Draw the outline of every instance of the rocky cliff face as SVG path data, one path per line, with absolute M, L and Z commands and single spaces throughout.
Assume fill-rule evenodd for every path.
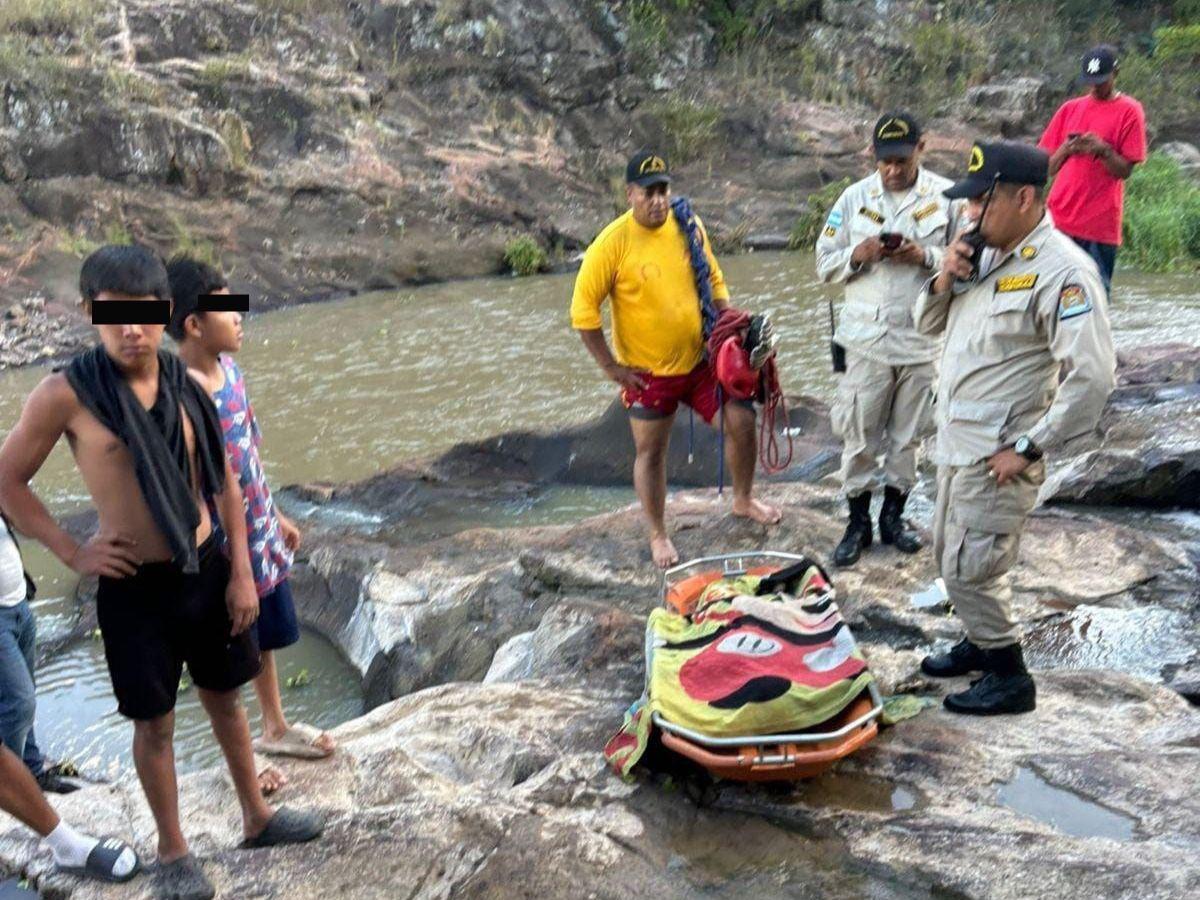
M 696 16 L 676 16 L 650 39 L 636 3 L 486 0 L 372 0 L 354 3 L 197 0 L 98 0 L 80 4 L 87 14 L 62 24 L 16 20 L 0 43 L 0 309 L 32 296 L 65 306 L 74 304 L 79 259 L 98 242 L 136 238 L 167 253 L 182 249 L 218 258 L 261 306 L 500 270 L 505 241 L 529 232 L 561 262 L 586 244 L 614 213 L 623 158 L 641 143 L 668 148 L 679 167 L 679 189 L 696 196 L 715 235 L 725 244 L 783 242 L 809 191 L 835 178 L 864 170 L 863 134 L 874 110 L 812 102 L 799 83 L 722 58 L 718 36 Z M 837 35 L 885 35 L 887 26 L 876 14 L 870 29 L 838 12 L 820 32 L 827 43 Z M 960 125 L 940 128 L 932 144 L 942 160 L 957 159 L 968 132 Z M 7 364 L 40 359 L 44 345 L 21 347 L 4 337 Z M 793 45 L 812 23 L 806 19 L 776 23 Z

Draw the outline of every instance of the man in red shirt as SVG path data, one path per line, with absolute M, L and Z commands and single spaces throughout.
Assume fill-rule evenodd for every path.
M 1116 49 L 1102 44 L 1083 55 L 1081 80 L 1091 86 L 1088 94 L 1068 100 L 1055 113 L 1040 140 L 1040 147 L 1050 154 L 1049 173 L 1056 176 L 1047 203 L 1056 227 L 1074 239 L 1097 262 L 1106 290 L 1110 287 L 1117 249 L 1120 244 L 1124 185 L 1134 166 L 1146 158 L 1146 134 L 1143 108 L 1138 101 L 1115 90 L 1114 83 L 1119 67 Z

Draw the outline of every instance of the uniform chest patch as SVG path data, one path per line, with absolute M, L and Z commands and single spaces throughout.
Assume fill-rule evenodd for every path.
M 1032 289 L 1035 285 L 1038 279 L 1038 273 L 1028 273 L 1020 275 L 1015 275 L 999 278 L 996 283 L 995 289 L 995 293 L 1004 293 L 1028 290 Z
M 885 217 L 880 213 L 864 206 L 859 209 L 859 214 L 863 215 L 877 224 L 883 224 L 885 221 Z
M 937 201 L 933 201 L 920 209 L 913 213 L 913 219 L 918 222 L 937 212 L 939 208 L 939 205 Z
M 1093 307 L 1090 299 L 1082 287 L 1078 285 L 1066 285 L 1060 293 L 1059 302 L 1059 320 L 1065 320 L 1089 312 Z

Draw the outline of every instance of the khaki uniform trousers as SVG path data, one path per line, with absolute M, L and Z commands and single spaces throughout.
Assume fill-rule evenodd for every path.
M 841 479 L 845 496 L 851 497 L 889 485 L 906 493 L 916 484 L 916 451 L 922 439 L 932 433 L 932 387 L 935 371 L 934 363 L 891 366 L 876 362 L 847 348 L 847 370 L 840 377 L 831 416 L 832 431 L 843 440 Z
M 1044 463 L 1032 463 L 1022 474 L 999 487 L 985 463 L 963 466 L 939 466 L 937 475 L 938 489 L 934 523 L 934 553 L 951 602 L 964 625 L 968 639 L 982 648 L 1000 648 L 1020 640 L 1020 628 L 1012 614 L 1012 591 L 1008 573 L 1017 560 L 1021 534 L 1045 476 Z

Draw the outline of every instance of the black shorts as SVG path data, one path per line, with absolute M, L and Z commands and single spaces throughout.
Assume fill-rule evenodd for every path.
M 121 715 L 136 720 L 156 719 L 174 709 L 184 663 L 196 687 L 221 692 L 236 689 L 257 675 L 262 665 L 254 628 L 231 638 L 231 622 L 225 601 L 230 565 L 212 536 L 198 548 L 201 569 L 194 575 L 185 575 L 170 562 L 143 564 L 135 576 L 120 578 L 99 577 L 97 600 L 98 619 L 113 688 Z

